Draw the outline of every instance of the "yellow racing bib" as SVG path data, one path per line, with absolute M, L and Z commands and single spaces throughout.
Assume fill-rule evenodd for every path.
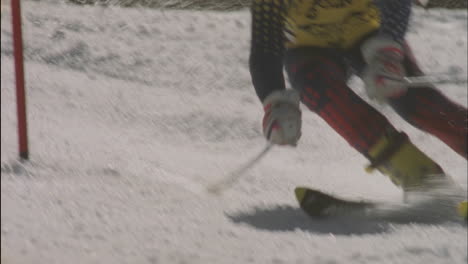
M 345 49 L 350 47 L 367 34 L 379 28 L 380 24 L 380 16 L 377 7 L 373 4 L 372 0 L 291 0 L 287 1 L 287 9 L 285 13 L 285 33 L 287 38 L 286 47 L 291 48 L 302 46 L 332 47 Z

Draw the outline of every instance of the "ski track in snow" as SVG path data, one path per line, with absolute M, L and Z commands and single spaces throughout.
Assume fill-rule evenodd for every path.
M 23 24 L 31 161 L 23 164 L 17 161 L 16 118 L 10 12 L 8 7 L 2 9 L 1 28 L 1 241 L 2 263 L 86 264 L 91 263 L 225 263 L 320 264 L 365 263 L 437 263 L 458 264 L 467 262 L 467 224 L 451 219 L 428 214 L 415 220 L 410 211 L 374 218 L 351 217 L 312 221 L 297 208 L 292 191 L 296 185 L 307 185 L 346 197 L 393 201 L 400 199 L 402 193 L 383 176 L 364 174 L 365 159 L 353 150 L 321 120 L 304 109 L 303 137 L 298 148 L 275 148 L 220 198 L 207 194 L 203 189 L 244 164 L 265 146 L 260 127 L 262 111 L 251 84 L 247 65 L 248 61 L 250 17 L 247 11 L 227 13 L 69 6 L 52 2 L 23 1 Z M 467 72 L 467 15 L 465 11 L 430 10 L 415 9 L 408 37 L 424 70 L 431 72 Z M 377 106 L 401 129 L 405 130 L 422 149 L 437 160 L 463 189 L 467 189 L 466 162 L 436 139 L 409 126 L 388 108 Z M 466 85 L 439 85 L 451 99 L 467 106 Z M 350 84 L 356 92 L 363 95 L 362 83 L 354 78 Z

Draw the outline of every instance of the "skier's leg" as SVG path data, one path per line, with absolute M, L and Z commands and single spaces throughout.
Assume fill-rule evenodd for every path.
M 408 122 L 418 128 L 435 136 L 445 143 L 463 157 L 467 158 L 468 120 L 468 113 L 466 107 L 457 104 L 449 99 L 431 85 L 429 86 L 410 88 L 405 96 L 400 97 L 396 99 L 389 100 L 389 104 Z M 410 76 L 416 76 L 423 75 L 415 60 L 409 47 L 406 45 L 407 55 L 405 65 Z
M 303 48 L 287 51 L 285 64 L 292 86 L 300 92 L 302 102 L 312 111 L 316 113 L 322 118 L 353 147 L 371 161 L 371 166 L 390 177 L 394 183 L 405 189 L 423 185 L 424 180 L 431 174 L 443 175 L 443 171 L 438 165 L 411 143 L 406 135 L 397 131 L 385 117 L 353 92 L 346 84 L 345 64 L 335 50 L 331 52 L 323 49 Z
M 316 113 L 322 118 L 356 150 L 365 155 L 372 145 L 376 143 L 381 136 L 387 131 L 396 131 L 386 118 L 371 106 L 364 101 L 349 88 L 346 83 L 345 65 L 335 51 L 315 48 L 299 48 L 287 51 L 285 65 L 292 87 L 300 92 L 302 102 L 312 111 Z

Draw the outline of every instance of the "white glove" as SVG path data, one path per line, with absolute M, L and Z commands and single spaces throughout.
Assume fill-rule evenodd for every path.
M 361 47 L 361 51 L 366 62 L 367 66 L 363 73 L 363 79 L 368 96 L 372 99 L 382 102 L 389 98 L 395 98 L 404 95 L 408 89 L 402 81 L 406 74 L 403 64 L 404 55 L 404 51 L 401 45 L 392 40 L 377 36 L 379 37 L 373 37 L 364 42 Z
M 267 140 L 274 144 L 296 146 L 297 143 L 301 135 L 301 112 L 299 107 L 300 99 L 299 93 L 295 90 L 290 89 L 288 90 L 276 91 L 267 96 L 263 102 L 265 113 L 263 120 L 263 133 Z

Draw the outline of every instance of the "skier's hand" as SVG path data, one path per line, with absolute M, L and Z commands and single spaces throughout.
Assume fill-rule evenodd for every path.
M 404 51 L 400 44 L 390 39 L 377 36 L 378 37 L 373 37 L 364 42 L 360 49 L 367 64 L 362 76 L 368 96 L 372 99 L 382 102 L 386 102 L 386 99 L 399 97 L 405 94 L 407 90 L 406 86 L 403 82 L 406 73 L 403 65 Z
M 283 90 L 281 91 L 275 91 L 265 98 L 263 104 L 265 112 L 263 120 L 263 133 L 267 140 L 274 144 L 296 146 L 297 143 L 301 135 L 301 112 L 299 106 L 300 98 L 298 92 L 295 90 Z

